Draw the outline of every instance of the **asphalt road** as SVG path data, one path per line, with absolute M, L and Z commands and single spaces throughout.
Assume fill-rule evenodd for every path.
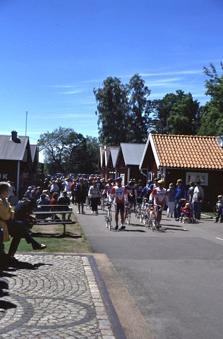
M 88 209 L 86 215 L 79 215 L 78 218 L 95 252 L 104 253 L 108 256 L 121 277 L 129 292 L 134 298 L 140 310 L 157 339 L 223 339 L 223 333 L 223 224 L 214 224 L 211 220 L 202 219 L 199 224 L 181 224 L 165 217 L 162 223 L 166 229 L 164 233 L 147 230 L 136 220 L 122 232 L 109 231 L 105 227 L 103 212 L 99 211 L 99 216 L 91 215 Z

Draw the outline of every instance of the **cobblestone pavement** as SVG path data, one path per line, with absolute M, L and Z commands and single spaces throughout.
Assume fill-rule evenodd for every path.
M 100 338 L 105 339 L 124 338 L 123 334 L 118 335 L 116 326 L 118 322 L 109 298 L 103 291 L 104 286 L 100 279 L 93 256 L 46 254 L 26 254 L 16 256 L 20 261 L 27 262 L 34 264 L 40 264 L 37 270 L 20 269 L 13 272 L 12 277 L 8 278 L 9 284 L 9 296 L 2 298 L 16 305 L 17 306 L 0 313 L 0 338 L 54 338 Z

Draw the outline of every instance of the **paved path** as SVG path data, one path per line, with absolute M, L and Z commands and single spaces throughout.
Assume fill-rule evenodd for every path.
M 34 270 L 22 269 L 11 272 L 11 277 L 7 278 L 9 282 L 9 296 L 2 298 L 16 306 L 0 312 L 0 338 L 20 338 L 24 339 L 33 338 L 67 338 L 100 338 L 104 339 L 125 338 L 118 320 L 115 313 L 104 284 L 97 269 L 93 256 L 82 255 L 48 254 L 26 254 L 16 256 L 21 261 L 36 264 L 37 268 Z
M 85 215 L 77 215 L 79 220 L 90 243 L 95 252 L 106 254 L 113 265 L 123 285 L 127 287 L 129 293 L 144 318 L 149 329 L 157 339 L 211 339 L 222 339 L 223 327 L 222 316 L 223 306 L 223 231 L 222 224 L 216 224 L 211 220 L 203 219 L 197 224 L 182 224 L 164 216 L 162 222 L 166 232 L 153 232 L 147 229 L 133 218 L 133 223 L 121 232 L 110 231 L 105 228 L 104 214 L 99 210 L 99 216 L 92 216 L 87 209 Z M 123 313 L 116 308 L 117 313 L 122 324 L 124 324 Z M 139 336 L 138 338 L 147 338 L 149 336 Z M 127 314 L 130 307 L 126 306 Z

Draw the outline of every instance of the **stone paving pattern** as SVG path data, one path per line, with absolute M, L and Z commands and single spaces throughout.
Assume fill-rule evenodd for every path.
M 21 269 L 11 273 L 15 276 L 8 278 L 9 284 L 9 296 L 3 298 L 16 305 L 16 308 L 12 308 L 0 313 L 0 338 L 42 338 L 46 339 L 51 338 L 55 339 L 60 338 L 91 338 L 114 339 L 111 323 L 105 308 L 104 303 L 97 284 L 91 262 L 88 256 L 47 254 L 41 255 L 25 254 L 27 255 L 17 255 L 18 260 L 35 264 L 42 263 L 36 270 Z

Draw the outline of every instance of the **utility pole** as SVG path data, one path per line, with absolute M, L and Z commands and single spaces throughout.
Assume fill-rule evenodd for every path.
M 25 125 L 25 137 L 27 134 L 27 121 L 28 115 L 28 111 L 26 111 Z

